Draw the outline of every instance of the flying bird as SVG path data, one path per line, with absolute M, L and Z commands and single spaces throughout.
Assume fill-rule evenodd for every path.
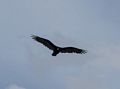
M 49 48 L 49 49 L 53 51 L 52 56 L 55 56 L 59 53 L 76 53 L 83 54 L 87 53 L 87 50 L 77 48 L 73 47 L 59 47 L 57 46 L 47 39 L 34 35 L 30 36 L 33 37 L 31 38 L 38 42 Z

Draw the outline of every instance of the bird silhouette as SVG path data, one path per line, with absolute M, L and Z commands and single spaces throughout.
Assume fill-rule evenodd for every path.
M 55 56 L 59 53 L 76 53 L 83 54 L 87 53 L 87 50 L 77 48 L 73 47 L 59 47 L 57 46 L 47 39 L 34 35 L 30 36 L 33 37 L 31 38 L 38 42 L 49 48 L 49 49 L 53 51 L 52 56 Z

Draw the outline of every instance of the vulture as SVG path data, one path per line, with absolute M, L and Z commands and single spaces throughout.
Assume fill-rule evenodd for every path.
M 77 48 L 73 47 L 59 47 L 57 46 L 47 39 L 34 35 L 30 36 L 33 37 L 31 38 L 38 42 L 49 48 L 49 49 L 53 51 L 52 56 L 55 56 L 59 53 L 76 53 L 83 54 L 87 53 L 87 50 Z

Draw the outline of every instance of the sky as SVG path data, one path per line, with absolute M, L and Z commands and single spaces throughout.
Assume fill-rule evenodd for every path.
M 120 89 L 120 79 L 119 74 L 120 76 L 120 40 L 119 42 L 120 34 L 120 9 L 119 0 L 58 0 L 0 0 L 0 89 Z M 73 46 L 85 49 L 89 52 L 83 55 L 73 54 L 59 54 L 55 57 L 51 56 L 52 52 L 40 44 L 31 39 L 31 34 L 37 35 L 43 37 L 52 41 L 57 45 L 62 47 L 67 46 Z

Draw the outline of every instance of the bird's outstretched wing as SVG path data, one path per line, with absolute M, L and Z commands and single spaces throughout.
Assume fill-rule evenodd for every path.
M 36 40 L 36 41 L 41 43 L 47 47 L 52 50 L 54 50 L 56 47 L 52 42 L 44 38 L 39 37 L 39 36 L 34 35 L 30 36 L 32 37 L 32 39 Z
M 63 49 L 59 52 L 64 53 L 78 53 L 83 54 L 87 53 L 87 50 L 80 49 L 73 47 L 64 47 L 66 48 L 61 48 Z

